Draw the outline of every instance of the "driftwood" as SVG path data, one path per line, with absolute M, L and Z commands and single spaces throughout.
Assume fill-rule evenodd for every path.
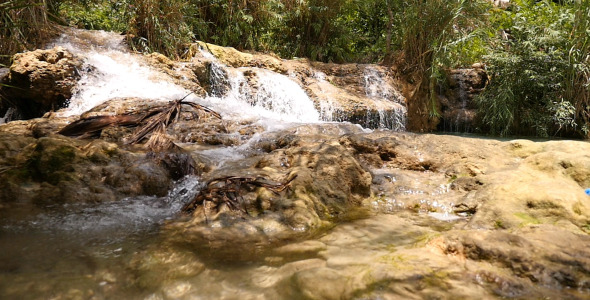
M 281 192 L 290 186 L 290 183 L 298 176 L 296 175 L 282 182 L 274 182 L 261 177 L 245 177 L 229 176 L 217 178 L 208 181 L 203 190 L 190 202 L 185 205 L 182 209 L 183 212 L 190 213 L 197 209 L 199 205 L 205 206 L 208 202 L 214 205 L 218 211 L 224 203 L 230 210 L 239 211 L 248 214 L 245 201 L 242 195 L 245 188 L 263 187 L 278 195 Z
M 151 109 L 145 112 L 139 113 L 134 113 L 110 116 L 95 116 L 81 119 L 74 122 L 61 129 L 58 133 L 67 136 L 91 137 L 100 135 L 101 131 L 110 126 L 117 126 L 138 127 L 126 143 L 129 144 L 134 144 L 138 143 L 151 133 L 158 133 L 156 137 L 151 141 L 150 146 L 157 148 L 163 148 L 157 143 L 168 143 L 160 137 L 165 133 L 167 125 L 178 121 L 183 105 L 187 105 L 199 111 L 210 114 L 221 120 L 220 114 L 202 105 L 184 100 L 189 95 L 187 95 L 179 100 L 170 101 L 167 105 Z M 199 120 L 199 114 L 193 113 L 192 118 Z

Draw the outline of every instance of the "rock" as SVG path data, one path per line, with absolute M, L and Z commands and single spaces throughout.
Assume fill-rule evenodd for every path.
M 292 281 L 297 288 L 299 293 L 303 299 L 332 299 L 336 300 L 346 298 L 344 295 L 346 289 L 349 284 L 346 277 L 333 269 L 325 268 L 316 268 L 298 272 L 293 276 Z M 321 277 L 321 281 L 317 279 Z
M 399 91 L 399 87 L 387 69 L 379 66 L 354 64 L 328 64 L 303 60 L 295 60 L 291 61 L 285 61 L 290 73 L 299 80 L 301 85 L 306 87 L 306 91 L 315 102 L 324 120 L 335 121 L 346 121 L 361 125 L 366 128 L 384 128 L 402 131 L 406 129 L 406 100 Z
M 205 265 L 196 257 L 195 253 L 188 251 L 181 251 L 175 248 L 162 247 L 155 249 L 147 249 L 137 253 L 132 257 L 128 267 L 132 270 L 136 284 L 144 289 L 150 289 L 154 287 L 155 283 L 159 282 L 162 276 L 172 281 L 179 280 L 196 276 L 205 270 Z
M 512 141 L 507 149 L 513 149 L 515 154 L 525 158 L 518 167 L 486 176 L 487 183 L 475 196 L 481 205 L 469 225 L 474 228 L 515 228 L 521 226 L 533 224 L 555 224 L 563 228 L 577 232 L 587 231 L 587 224 L 590 224 L 590 205 L 584 191 L 590 182 L 588 168 L 590 164 L 590 156 L 583 154 L 590 150 L 590 146 L 583 142 L 555 142 L 537 143 L 518 141 Z
M 201 85 L 200 73 L 205 72 L 206 67 L 197 63 L 181 63 L 173 61 L 159 53 L 152 53 L 144 56 L 146 62 L 152 67 L 169 76 L 172 78 L 174 83 L 188 90 L 193 92 L 198 96 L 203 97 L 206 95 L 206 91 Z
M 195 56 L 199 55 L 200 49 L 204 49 L 209 52 L 222 63 L 235 68 L 244 67 L 252 67 L 268 69 L 275 72 L 284 74 L 287 71 L 280 58 L 272 55 L 254 53 L 256 54 L 241 52 L 232 47 L 223 47 L 212 44 L 201 42 L 191 45 L 190 52 Z
M 80 76 L 78 72 L 83 62 L 68 51 L 61 47 L 57 47 L 47 50 L 38 50 L 17 54 L 13 58 L 13 63 L 10 68 L 10 72 L 6 83 L 11 86 L 3 89 L 10 104 L 15 105 L 25 119 L 42 116 L 45 112 L 58 109 L 64 106 L 66 102 L 72 95 L 72 90 L 75 86 Z
M 590 286 L 588 272 L 590 268 L 590 254 L 584 245 L 590 241 L 586 234 L 575 234 L 551 225 L 537 225 L 533 226 L 525 226 L 512 232 L 500 231 L 467 231 L 450 233 L 440 240 L 432 241 L 443 253 L 456 257 L 461 257 L 478 262 L 489 262 L 501 268 L 509 269 L 514 276 L 531 280 L 524 283 L 528 286 L 522 289 L 522 295 L 504 295 L 515 297 L 527 297 L 527 291 L 532 291 L 529 285 L 536 284 L 548 287 L 566 287 L 574 289 L 587 290 Z M 492 279 L 492 284 L 497 283 Z
M 0 171 L 1 184 L 0 199 L 4 202 L 66 203 L 85 202 L 98 202 L 113 201 L 127 196 L 144 195 L 166 195 L 171 185 L 171 178 L 167 170 L 155 161 L 146 158 L 144 154 L 135 154 L 120 148 L 115 144 L 98 140 L 92 141 L 84 141 L 53 135 L 42 137 L 38 139 L 0 132 Z
M 304 242 L 286 245 L 278 248 L 274 249 L 274 254 L 282 256 L 290 257 L 297 256 L 303 256 L 316 254 L 320 251 L 325 250 L 326 246 L 324 243 L 317 241 L 304 241 Z
M 255 156 L 232 162 L 226 162 L 225 166 L 207 174 L 207 178 L 215 178 L 245 174 L 252 176 L 262 176 L 279 183 L 288 178 L 297 177 L 291 182 L 289 190 L 282 195 L 276 195 L 267 191 L 263 188 L 241 190 L 247 213 L 231 211 L 224 209 L 217 211 L 208 209 L 204 212 L 202 208 L 195 210 L 192 221 L 173 224 L 168 228 L 173 232 L 183 232 L 181 243 L 189 243 L 193 245 L 203 244 L 203 240 L 209 245 L 219 249 L 219 253 L 233 249 L 227 246 L 234 243 L 279 242 L 291 238 L 305 236 L 347 216 L 351 210 L 359 207 L 363 199 L 370 195 L 371 176 L 344 147 L 335 140 L 320 141 L 327 137 L 302 134 L 289 144 L 261 156 Z M 299 132 L 300 127 L 278 134 L 286 135 L 290 132 Z
M 449 88 L 444 95 L 437 95 L 441 105 L 441 110 L 442 118 L 438 128 L 442 131 L 455 132 L 471 132 L 476 131 L 480 121 L 477 111 L 477 107 L 473 100 L 475 96 L 482 92 L 488 81 L 488 76 L 482 64 L 474 64 L 473 68 L 451 70 L 447 79 Z

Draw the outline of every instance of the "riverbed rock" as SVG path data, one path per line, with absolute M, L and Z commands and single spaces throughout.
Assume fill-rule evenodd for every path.
M 203 72 L 205 72 L 206 67 L 197 63 L 190 62 L 177 62 L 171 60 L 162 54 L 158 53 L 152 53 L 144 56 L 145 60 L 151 67 L 156 69 L 172 78 L 174 83 L 192 92 L 196 95 L 202 97 L 206 95 L 206 91 L 200 84 L 201 80 L 198 76 Z
M 554 224 L 566 229 L 580 232 L 587 231 L 590 223 L 590 202 L 584 190 L 590 184 L 588 168 L 590 164 L 590 157 L 586 154 L 590 149 L 590 144 L 583 142 L 569 141 L 565 142 L 555 141 L 540 143 L 533 143 L 529 141 L 513 141 L 504 147 L 522 158 L 522 162 L 515 168 L 488 175 L 486 179 L 488 183 L 485 188 L 474 195 L 482 205 L 471 221 L 471 226 L 475 228 L 513 228 L 529 224 Z
M 19 109 L 25 119 L 42 116 L 46 112 L 52 110 L 56 110 L 64 106 L 66 102 L 72 95 L 72 91 L 76 84 L 80 76 L 78 72 L 82 65 L 82 61 L 67 50 L 61 47 L 56 47 L 48 50 L 38 50 L 16 54 L 13 58 L 13 63 L 10 68 L 10 72 L 6 83 L 12 87 L 4 87 L 3 89 L 9 104 Z
M 78 140 L 56 135 L 50 135 L 36 139 L 31 136 L 17 136 L 11 133 L 0 132 L 2 163 L 0 175 L 2 184 L 0 199 L 5 203 L 27 202 L 42 203 L 64 203 L 113 201 L 127 196 L 144 195 L 166 195 L 172 183 L 169 173 L 164 167 L 141 153 L 134 153 L 121 149 L 117 144 L 96 140 Z
M 288 137 L 276 147 L 263 146 L 264 141 L 256 145 L 268 149 L 268 153 L 254 153 L 240 160 L 225 162 L 223 166 L 213 170 L 205 178 L 218 178 L 228 176 L 245 176 L 262 177 L 275 182 L 283 182 L 289 178 L 294 178 L 287 190 L 279 194 L 274 194 L 263 188 L 245 188 L 240 191 L 244 211 L 231 211 L 224 206 L 219 210 L 200 207 L 194 212 L 191 221 L 172 224 L 169 228 L 174 241 L 196 245 L 201 244 L 232 251 L 232 247 L 227 247 L 233 243 L 272 243 L 299 236 L 307 236 L 339 220 L 345 219 L 350 212 L 359 207 L 363 199 L 370 195 L 371 176 L 358 162 L 351 153 L 336 140 L 320 134 L 316 135 L 296 134 L 305 131 L 304 126 L 275 134 Z M 271 133 L 269 141 L 275 141 Z

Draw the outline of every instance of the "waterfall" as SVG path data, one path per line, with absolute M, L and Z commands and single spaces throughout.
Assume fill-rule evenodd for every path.
M 302 85 L 309 83 L 296 78 L 295 74 L 288 76 L 265 69 L 253 67 L 244 67 L 236 68 L 225 65 L 205 49 L 201 49 L 201 57 L 207 61 L 208 69 L 208 94 L 204 97 L 190 95 L 186 100 L 197 102 L 219 112 L 225 119 L 254 121 L 266 128 L 282 128 L 294 123 L 341 122 L 346 121 L 356 123 L 368 128 L 380 128 L 396 130 L 405 130 L 406 112 L 404 99 L 386 79 L 384 72 L 374 67 L 368 66 L 363 68 L 364 74 L 360 83 L 366 95 L 361 96 L 359 104 L 343 104 L 340 99 L 346 100 L 348 96 L 342 93 L 343 89 L 336 87 L 326 80 L 326 74 L 311 69 L 313 76 L 312 80 L 318 83 L 319 91 L 312 100 Z M 50 46 L 61 46 L 82 59 L 84 63 L 79 71 L 80 77 L 66 108 L 57 113 L 63 116 L 78 115 L 113 98 L 131 97 L 156 101 L 168 101 L 180 99 L 191 92 L 178 85 L 171 76 L 150 66 L 141 55 L 128 51 L 124 44 L 124 36 L 111 32 L 70 29 Z M 192 62 L 184 62 L 181 67 L 186 68 Z M 6 117 L 0 118 L 0 122 L 7 121 Z
M 67 107 L 61 114 L 67 116 L 80 114 L 110 99 L 121 97 L 133 97 L 158 101 L 169 101 L 179 99 L 191 92 L 175 84 L 169 76 L 152 68 L 144 62 L 141 56 L 126 50 L 121 35 L 100 31 L 94 32 L 75 30 L 60 37 L 52 46 L 62 46 L 84 60 L 84 66 L 80 72 L 81 76 Z M 315 109 L 312 101 L 298 84 L 286 76 L 270 71 L 254 68 L 231 68 L 220 63 L 211 55 L 202 50 L 205 57 L 211 61 L 210 70 L 211 92 L 205 99 L 192 95 L 186 99 L 201 103 L 232 119 L 253 119 L 270 126 L 277 122 L 319 122 L 319 114 Z
M 209 73 L 211 85 L 211 91 L 209 96 L 206 100 L 212 103 L 224 103 L 235 108 L 233 112 L 236 118 L 259 116 L 264 119 L 277 121 L 314 123 L 320 121 L 320 114 L 315 108 L 313 102 L 301 87 L 294 81 L 287 76 L 272 71 L 259 68 L 233 68 L 223 64 L 205 50 L 201 50 L 206 58 L 212 60 Z
M 390 99 L 393 95 L 393 88 L 384 80 L 384 76 L 377 69 L 373 67 L 366 67 L 364 71 L 364 75 L 363 80 L 366 95 L 371 98 L 386 99 Z
M 140 55 L 128 52 L 123 44 L 123 37 L 116 33 L 100 31 L 91 31 L 72 30 L 58 39 L 53 46 L 61 46 L 78 56 L 84 58 L 84 65 L 80 72 L 81 78 L 78 82 L 68 106 L 64 113 L 66 115 L 78 115 L 110 99 L 120 97 L 135 97 L 147 99 L 167 101 L 182 98 L 188 91 L 170 82 L 161 74 L 155 71 L 143 62 Z
M 365 67 L 363 80 L 366 96 L 375 100 L 376 112 L 368 111 L 366 123 L 375 128 L 385 128 L 404 132 L 407 119 L 407 111 L 403 103 L 402 98 L 390 84 L 383 78 L 386 76 L 373 67 Z M 398 104 L 392 110 L 391 102 Z

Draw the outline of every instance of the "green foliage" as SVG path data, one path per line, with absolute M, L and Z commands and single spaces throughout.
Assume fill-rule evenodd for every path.
M 348 60 L 350 56 L 352 44 L 350 37 L 350 33 L 346 26 L 346 20 L 343 16 L 345 11 L 350 8 L 350 1 L 330 0 L 310 0 L 306 1 L 292 0 L 284 1 L 284 6 L 282 10 L 281 25 L 273 29 L 274 36 L 279 39 L 279 45 L 282 45 L 278 52 L 282 54 L 289 54 L 295 56 L 308 57 L 313 60 L 342 62 Z
M 127 30 L 129 11 L 129 1 L 90 1 L 68 0 L 60 3 L 58 8 L 60 15 L 68 25 L 91 30 L 101 30 L 122 32 Z
M 50 35 L 49 29 L 50 27 L 48 12 L 44 3 L 52 1 L 47 1 L 42 3 L 32 0 L 9 0 L 0 3 L 0 63 L 4 64 L 8 63 L 11 55 L 17 52 L 23 51 L 39 45 L 47 39 Z
M 262 41 L 263 34 L 268 31 L 274 20 L 280 18 L 275 11 L 282 6 L 281 1 L 243 1 L 221 0 L 208 1 L 202 0 L 190 0 L 190 16 L 189 21 L 197 39 L 216 44 L 226 46 L 231 46 L 241 50 L 246 49 L 251 49 L 256 50 L 265 48 Z
M 550 1 L 522 1 L 514 1 L 511 11 L 495 11 L 492 20 L 501 33 L 496 40 L 490 43 L 490 54 L 484 56 L 491 78 L 491 82 L 484 93 L 476 99 L 485 123 L 491 132 L 503 135 L 510 134 L 531 134 L 541 136 L 555 135 L 562 130 L 571 130 L 578 127 L 578 120 L 588 112 L 587 65 L 588 51 L 580 48 L 588 39 L 588 24 L 580 24 L 579 18 L 588 14 L 588 1 L 584 1 L 586 7 L 582 9 L 575 3 L 556 4 Z
M 400 47 L 402 56 L 398 63 L 401 67 L 403 73 L 412 75 L 419 92 L 414 95 L 420 99 L 409 99 L 421 103 L 415 104 L 420 110 L 427 109 L 431 117 L 438 117 L 435 87 L 446 78 L 444 71 L 452 62 L 456 63 L 461 61 L 459 47 L 478 36 L 476 30 L 480 20 L 487 6 L 483 2 L 477 1 L 455 0 L 407 0 L 402 2 L 395 2 L 393 8 L 395 15 L 401 18 L 399 31 L 402 37 Z
M 188 8 L 187 2 L 180 0 L 129 0 L 130 16 L 128 32 L 135 37 L 129 40 L 132 47 L 137 50 L 144 52 L 152 52 L 157 51 L 172 57 L 179 57 L 183 52 L 186 45 L 192 41 L 193 37 L 191 29 L 185 20 L 185 16 Z

